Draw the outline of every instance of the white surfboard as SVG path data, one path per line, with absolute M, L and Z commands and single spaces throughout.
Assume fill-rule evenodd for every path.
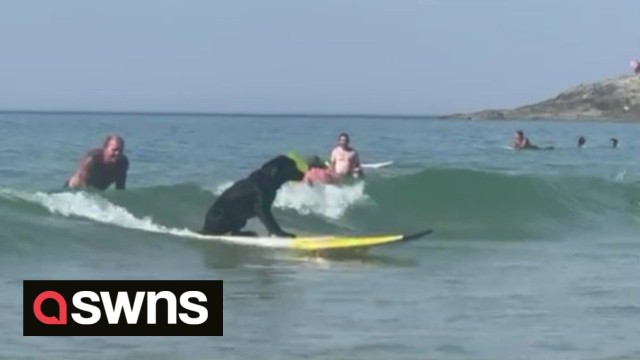
M 389 161 L 376 163 L 363 163 L 362 166 L 364 168 L 369 168 L 376 169 L 388 166 L 394 163 L 394 161 L 393 160 Z

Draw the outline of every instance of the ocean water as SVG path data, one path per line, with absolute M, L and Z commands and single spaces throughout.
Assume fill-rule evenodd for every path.
M 140 115 L 92 114 L 4 114 L 0 114 L 0 322 L 0 358 L 5 359 L 328 359 L 636 359 L 640 357 L 640 149 L 640 125 L 630 123 L 537 121 L 464 121 L 415 118 Z M 28 279 L 220 279 L 224 281 L 224 337 L 22 337 L 22 281 Z M 289 151 L 327 156 L 339 132 L 348 131 L 365 164 L 393 160 L 392 166 L 366 170 L 366 182 L 342 187 L 286 186 L 277 196 L 274 215 L 285 229 L 300 234 L 352 234 L 409 232 L 433 227 L 434 234 L 415 242 L 371 249 L 365 254 L 317 258 L 264 244 L 238 244 L 197 240 L 192 233 L 201 228 L 206 210 L 222 190 L 274 156 Z M 61 187 L 85 151 L 100 144 L 109 132 L 123 135 L 131 164 L 127 191 L 63 192 Z M 507 148 L 516 129 L 522 129 L 535 144 L 556 146 L 554 151 L 514 151 Z M 580 134 L 588 139 L 585 149 L 575 148 Z M 620 139 L 619 149 L 609 147 L 609 137 Z M 264 229 L 254 220 L 248 226 L 261 233 Z

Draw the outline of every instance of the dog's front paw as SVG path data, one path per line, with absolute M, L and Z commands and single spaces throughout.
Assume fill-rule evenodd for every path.
M 283 233 L 275 234 L 275 236 L 283 238 L 296 238 L 296 235 L 294 234 L 289 233 L 285 232 L 281 232 Z

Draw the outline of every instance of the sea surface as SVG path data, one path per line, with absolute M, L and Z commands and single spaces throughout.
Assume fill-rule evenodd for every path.
M 465 121 L 416 118 L 277 116 L 212 116 L 178 115 L 0 113 L 0 358 L 5 359 L 611 359 L 640 359 L 640 124 L 605 122 L 521 121 Z M 23 337 L 22 332 L 22 281 L 32 279 L 141 280 L 214 279 L 224 280 L 224 337 Z M 326 158 L 342 131 L 348 132 L 364 163 L 394 161 L 389 167 L 366 170 L 365 182 L 341 186 L 286 185 L 277 196 L 274 214 L 284 229 L 302 235 L 403 233 L 432 228 L 434 233 L 418 241 L 369 249 L 366 253 L 316 257 L 264 244 L 240 244 L 200 240 L 192 235 L 201 228 L 207 208 L 224 189 L 276 155 L 293 150 L 304 156 L 316 154 Z M 106 134 L 122 134 L 131 165 L 126 191 L 62 191 L 61 187 L 87 150 L 100 146 Z M 508 148 L 515 130 L 522 129 L 534 144 L 555 146 L 553 151 L 515 151 Z M 261 223 L 250 221 L 248 227 L 264 234 Z M 580 135 L 587 138 L 585 149 L 575 147 Z M 610 147 L 611 136 L 620 139 L 619 148 Z

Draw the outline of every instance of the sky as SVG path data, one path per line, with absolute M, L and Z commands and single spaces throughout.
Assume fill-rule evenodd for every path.
M 206 1 L 120 0 L 100 1 L 74 0 L 4 1 L 0 13 L 0 110 L 203 112 L 433 115 L 496 108 L 508 108 L 544 100 L 574 86 L 630 73 L 629 60 L 640 56 L 640 0 L 321 0 L 254 0 Z

